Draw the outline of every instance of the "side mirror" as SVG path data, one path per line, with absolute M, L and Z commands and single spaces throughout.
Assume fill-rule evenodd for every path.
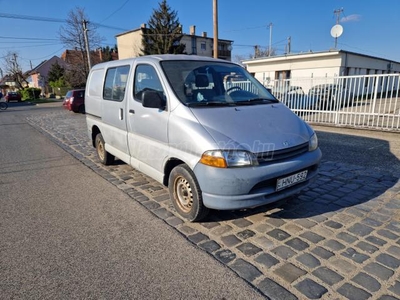
M 166 101 L 164 97 L 161 92 L 153 90 L 146 90 L 148 91 L 143 91 L 142 98 L 142 105 L 143 107 L 152 108 L 156 108 L 162 110 L 164 110 L 166 105 Z

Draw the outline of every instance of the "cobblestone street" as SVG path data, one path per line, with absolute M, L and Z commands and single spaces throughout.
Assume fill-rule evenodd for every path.
M 240 211 L 213 211 L 206 221 L 198 223 L 185 222 L 177 216 L 170 201 L 167 188 L 118 160 L 111 166 L 103 166 L 99 161 L 87 135 L 85 116 L 61 110 L 27 117 L 28 122 L 85 165 L 139 202 L 156 216 L 181 233 L 189 241 L 205 251 L 231 269 L 270 299 L 382 299 L 400 299 L 400 183 L 398 174 L 379 172 L 357 165 L 323 159 L 318 180 L 297 196 L 268 206 Z

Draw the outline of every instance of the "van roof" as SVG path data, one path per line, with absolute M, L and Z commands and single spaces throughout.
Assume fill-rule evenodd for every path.
M 150 62 L 148 61 L 156 62 L 163 61 L 182 60 L 205 61 L 211 61 L 220 62 L 233 63 L 230 61 L 202 56 L 194 55 L 176 54 L 161 54 L 159 55 L 153 55 L 141 56 L 137 57 L 111 61 L 101 63 L 94 66 L 94 68 L 99 67 L 105 67 L 116 66 L 124 64 L 130 64 L 135 60 L 139 61 L 143 61 Z

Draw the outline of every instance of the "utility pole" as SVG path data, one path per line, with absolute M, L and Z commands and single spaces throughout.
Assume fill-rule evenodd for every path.
M 88 37 L 87 30 L 88 32 L 87 25 L 88 21 L 84 20 L 82 22 L 84 34 L 85 43 L 86 53 L 87 51 L 88 68 L 88 74 L 91 68 L 91 64 L 90 51 Z
M 214 54 L 214 58 L 218 58 L 218 2 L 217 0 L 213 0 L 213 17 L 214 33 L 213 44 Z
M 270 31 L 269 42 L 269 47 L 268 56 L 271 56 L 272 46 L 272 28 L 273 24 L 271 23 L 270 22 L 268 26 Z
M 287 49 L 287 53 L 290 54 L 291 52 L 291 36 L 290 36 L 287 38 L 288 42 Z

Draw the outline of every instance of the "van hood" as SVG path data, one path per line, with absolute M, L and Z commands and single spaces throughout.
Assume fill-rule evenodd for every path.
M 212 107 L 190 108 L 193 114 L 216 142 L 220 149 L 239 149 L 246 150 L 257 153 L 293 147 L 308 142 L 311 134 L 306 123 L 302 120 L 283 104 L 279 103 L 277 104 L 227 107 Z

